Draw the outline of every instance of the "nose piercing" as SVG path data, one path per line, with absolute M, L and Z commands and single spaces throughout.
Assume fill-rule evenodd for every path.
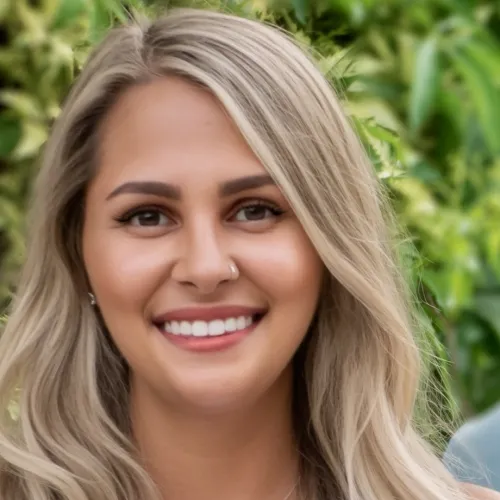
M 235 263 L 234 262 L 230 262 L 229 264 L 229 268 L 231 273 L 230 280 L 235 280 L 237 279 L 239 275 L 239 271 Z

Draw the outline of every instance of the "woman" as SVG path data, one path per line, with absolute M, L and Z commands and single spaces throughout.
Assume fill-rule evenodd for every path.
M 181 9 L 147 26 L 132 25 L 112 31 L 90 59 L 72 91 L 51 136 L 36 186 L 27 259 L 16 299 L 0 344 L 0 391 L 5 409 L 17 386 L 21 387 L 19 421 L 2 420 L 0 490 L 2 500 L 202 500 L 462 499 L 472 492 L 456 483 L 411 427 L 421 364 L 405 293 L 391 253 L 383 206 L 373 172 L 331 89 L 312 63 L 287 37 L 265 25 L 217 13 Z M 488 499 L 489 490 L 476 490 L 471 496 Z

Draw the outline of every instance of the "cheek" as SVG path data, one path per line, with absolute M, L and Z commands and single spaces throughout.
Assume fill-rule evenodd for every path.
M 84 260 L 91 284 L 102 308 L 121 308 L 129 311 L 145 305 L 160 282 L 169 269 L 168 254 L 159 241 L 135 239 L 111 229 L 106 229 L 94 231 L 89 228 L 84 234 Z
M 299 310 L 307 314 L 316 307 L 323 274 L 323 263 L 298 222 L 294 221 L 288 225 L 270 241 L 265 245 L 252 251 L 252 262 L 253 274 L 261 289 L 265 291 L 276 307 L 281 306 L 298 306 Z
M 265 242 L 255 242 L 247 261 L 247 272 L 254 285 L 267 299 L 270 309 L 270 313 L 262 324 L 261 336 L 255 336 L 255 352 L 259 352 L 259 364 L 256 371 L 263 384 L 278 378 L 284 367 L 289 365 L 308 331 L 317 307 L 324 270 L 323 263 L 301 227 L 297 223 L 281 229 Z
M 151 363 L 151 354 L 145 322 L 145 312 L 149 301 L 168 268 L 168 253 L 164 251 L 164 245 L 156 244 L 151 241 L 133 239 L 108 228 L 96 229 L 89 226 L 84 232 L 83 248 L 84 260 L 91 286 L 97 298 L 98 306 L 107 327 L 115 343 L 128 363 L 133 367 L 142 366 L 147 368 Z

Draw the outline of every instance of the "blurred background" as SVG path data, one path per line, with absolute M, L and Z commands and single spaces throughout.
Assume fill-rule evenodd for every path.
M 436 380 L 452 391 L 454 400 L 465 418 L 480 413 L 500 400 L 500 2 L 490 0 L 287 0 L 218 1 L 62 0 L 0 0 L 0 313 L 8 304 L 10 295 L 15 289 L 16 275 L 23 260 L 26 204 L 43 144 L 71 84 L 91 48 L 112 24 L 125 22 L 132 12 L 155 10 L 181 5 L 223 9 L 279 25 L 291 33 L 318 58 L 319 64 L 340 95 L 393 202 L 401 226 L 407 230 L 400 249 L 418 300 L 433 354 L 442 359 L 434 374 Z M 437 405 L 450 402 L 436 400 Z

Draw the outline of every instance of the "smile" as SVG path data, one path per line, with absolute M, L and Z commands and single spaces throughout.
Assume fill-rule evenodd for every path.
M 253 316 L 240 316 L 238 317 L 232 317 L 224 319 L 216 319 L 209 321 L 200 320 L 192 321 L 167 321 L 160 327 L 163 331 L 171 334 L 183 336 L 206 337 L 219 336 L 240 331 L 247 328 L 257 321 L 257 317 Z
M 183 349 L 199 352 L 207 352 L 223 350 L 237 344 L 253 332 L 264 316 L 268 311 L 262 308 L 226 305 L 208 308 L 186 308 L 170 311 L 153 318 L 153 322 L 162 335 L 170 342 Z

